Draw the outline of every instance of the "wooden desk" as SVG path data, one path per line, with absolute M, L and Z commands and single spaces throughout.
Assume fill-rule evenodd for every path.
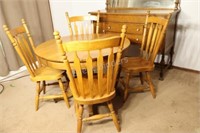
M 43 43 L 42 43 L 36 47 L 35 51 L 36 55 L 40 58 L 43 63 L 49 66 L 54 68 L 59 69 L 65 70 L 65 66 L 62 61 L 63 61 L 61 54 L 60 52 L 59 54 L 59 48 L 56 43 L 55 39 L 54 39 L 47 41 Z M 62 38 L 63 42 L 77 41 L 77 40 L 81 41 L 82 40 L 91 40 L 104 38 L 109 37 L 116 35 L 120 35 L 118 34 L 88 34 L 86 35 L 82 35 L 66 36 Z M 124 48 L 122 49 L 126 49 L 130 44 L 130 43 L 129 39 L 125 39 Z M 71 53 L 67 53 L 68 60 L 71 62 L 73 62 L 73 54 Z M 97 57 L 97 51 L 93 51 L 92 50 L 91 55 L 93 58 Z M 86 54 L 84 53 L 86 52 L 81 52 L 77 54 L 79 55 L 79 56 L 84 58 Z M 108 55 L 108 51 L 107 53 L 106 50 L 103 52 L 103 56 L 107 56 Z M 117 46 L 114 50 L 114 53 L 117 52 Z

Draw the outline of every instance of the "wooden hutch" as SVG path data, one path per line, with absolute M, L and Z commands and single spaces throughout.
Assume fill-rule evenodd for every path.
M 172 62 L 174 50 L 176 30 L 176 26 L 178 14 L 180 11 L 180 5 L 179 0 L 125 0 L 107 0 L 106 3 L 106 9 L 100 11 L 100 30 L 98 30 L 102 33 L 120 33 L 121 25 L 126 24 L 128 28 L 127 29 L 127 36 L 133 44 L 141 44 L 142 37 L 143 33 L 143 29 L 147 12 L 148 11 L 150 11 L 150 15 L 153 15 L 163 17 L 167 17 L 167 16 L 170 12 L 172 15 L 169 22 L 164 41 L 163 40 L 163 45 L 160 51 L 161 55 L 161 60 L 160 58 L 158 62 L 160 69 L 160 79 L 163 80 L 163 73 L 165 69 L 172 66 Z M 95 12 L 90 12 L 90 14 L 97 14 L 96 10 Z

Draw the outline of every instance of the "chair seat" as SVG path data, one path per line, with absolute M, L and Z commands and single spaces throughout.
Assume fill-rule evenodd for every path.
M 146 71 L 153 71 L 154 69 L 154 63 L 151 62 L 140 57 L 128 57 L 128 59 L 125 64 L 124 62 L 122 65 L 122 69 L 125 71 L 132 71 L 136 72 L 139 71 L 137 72 Z
M 95 91 L 92 91 L 94 96 L 96 97 L 91 98 L 90 93 L 88 87 L 89 89 L 89 80 L 87 78 L 83 78 L 83 88 L 85 92 L 84 91 L 85 95 L 85 98 L 81 96 L 79 97 L 74 97 L 74 99 L 77 103 L 82 104 L 96 104 L 106 102 L 114 98 L 115 94 L 115 88 L 110 90 L 114 90 L 111 92 L 110 91 L 108 95 L 107 92 L 107 86 L 106 81 L 107 83 L 107 78 L 104 78 L 102 81 L 102 88 L 100 89 L 98 89 L 98 80 L 94 78 L 92 88 Z M 75 83 L 77 87 L 78 85 L 78 79 L 75 79 Z M 72 86 L 72 82 L 69 83 L 71 89 Z M 99 91 L 97 90 L 101 90 L 102 94 L 102 96 L 101 96 Z
M 35 75 L 37 76 L 33 77 L 31 75 L 31 80 L 33 81 L 37 81 L 52 80 L 56 80 L 62 77 L 64 72 L 66 71 L 63 71 L 55 69 L 45 66 L 43 67 L 41 67 L 35 70 Z

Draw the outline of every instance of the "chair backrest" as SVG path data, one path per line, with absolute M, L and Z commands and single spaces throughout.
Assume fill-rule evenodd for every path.
M 97 39 L 86 41 L 75 41 L 67 43 L 63 42 L 63 44 L 58 32 L 54 33 L 57 44 L 62 47 L 61 49 L 66 53 L 71 51 L 74 55 L 74 61 L 73 63 L 69 63 L 67 56 L 63 55 L 65 64 L 66 64 L 67 75 L 69 76 L 70 84 L 74 87 L 70 88 L 75 99 L 75 100 L 80 98 L 80 97 L 84 99 L 93 99 L 98 98 L 100 99 L 106 95 L 108 95 L 115 92 L 114 86 L 115 84 L 119 66 L 123 47 L 124 43 L 126 29 L 126 25 L 124 25 L 122 29 L 122 31 L 121 35 L 117 36 L 109 37 L 102 39 Z M 79 52 L 83 52 L 87 55 L 85 59 L 80 58 L 80 56 Z M 92 56 L 92 52 L 93 52 L 96 51 L 97 54 L 94 59 Z M 108 56 L 107 57 L 103 57 L 103 52 L 107 52 Z M 114 46 L 118 50 L 116 54 L 113 51 Z M 75 71 L 76 75 L 76 78 L 73 76 L 72 71 Z M 85 69 L 86 73 L 84 74 L 82 70 Z M 96 70 L 97 74 L 95 76 L 94 72 Z M 83 87 L 86 86 L 88 87 Z
M 3 27 L 8 37 L 16 51 L 27 68 L 31 76 L 34 77 L 35 75 L 35 69 L 37 69 L 39 67 L 37 63 L 36 64 L 37 60 L 35 56 L 33 50 L 34 52 L 35 47 L 31 36 L 24 19 L 22 19 L 22 25 L 18 27 L 11 29 L 8 28 L 7 25 L 3 25 Z M 30 46 L 31 44 L 31 48 Z
M 147 15 L 144 27 L 144 30 L 142 44 L 140 49 L 141 55 L 142 56 L 146 59 L 152 62 L 154 62 L 154 61 L 159 50 L 163 42 L 164 37 L 169 20 L 171 16 L 171 14 L 168 15 L 167 18 L 164 18 L 156 16 L 149 16 L 150 12 L 148 12 Z
M 99 19 L 100 13 L 98 10 L 97 16 L 93 15 L 77 16 L 72 16 L 70 17 L 67 11 L 65 14 L 68 22 L 68 26 L 70 33 L 70 35 L 82 34 L 99 33 Z

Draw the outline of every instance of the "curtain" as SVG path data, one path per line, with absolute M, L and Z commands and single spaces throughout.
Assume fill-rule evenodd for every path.
M 13 47 L 4 31 L 2 26 L 5 24 L 11 29 L 17 27 L 21 25 L 21 19 L 24 18 L 27 24 L 34 41 L 36 46 L 42 42 L 53 38 L 53 26 L 51 16 L 49 1 L 47 0 L 0 0 L 0 53 L 0 76 L 6 76 L 9 72 L 10 71 L 14 71 L 19 69 L 23 64 L 16 53 Z

